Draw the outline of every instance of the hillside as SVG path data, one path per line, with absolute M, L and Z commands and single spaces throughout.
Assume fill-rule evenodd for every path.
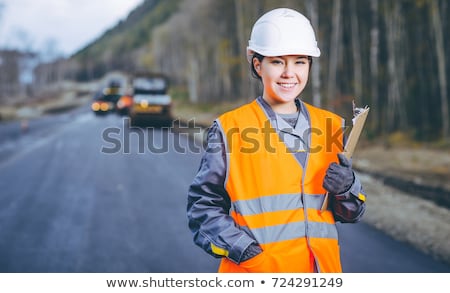
M 152 59 L 147 55 L 150 50 L 153 29 L 168 20 L 177 10 L 181 0 L 146 0 L 129 14 L 127 18 L 119 23 L 115 26 L 107 31 L 100 37 L 71 57 L 71 61 L 81 65 L 81 70 L 76 71 L 76 80 L 83 81 L 100 78 L 105 74 L 113 70 L 133 71 L 150 65 L 148 59 Z

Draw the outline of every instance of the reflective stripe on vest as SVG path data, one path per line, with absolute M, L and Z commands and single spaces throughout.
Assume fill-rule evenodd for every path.
M 337 232 L 331 211 L 319 212 L 325 192 L 321 184 L 329 164 L 337 161 L 337 153 L 342 151 L 342 120 L 339 116 L 306 104 L 311 128 L 309 135 L 309 146 L 305 171 L 271 126 L 270 121 L 259 103 L 255 100 L 251 103 L 223 115 L 218 120 L 225 142 L 227 158 L 227 175 L 225 186 L 231 200 L 232 208 L 230 213 L 238 225 L 258 242 L 265 251 L 273 257 L 271 264 L 274 272 L 313 272 L 315 264 L 321 272 L 341 272 Z M 223 258 L 222 271 L 239 272 L 243 269 Z

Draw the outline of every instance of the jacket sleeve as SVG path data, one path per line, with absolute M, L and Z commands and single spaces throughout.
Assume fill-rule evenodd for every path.
M 342 223 L 355 223 L 360 221 L 365 211 L 366 207 L 366 195 L 358 178 L 355 173 L 355 179 L 353 184 L 349 190 L 345 193 L 333 196 L 332 203 L 332 207 L 334 215 L 335 220 Z
M 229 214 L 231 203 L 229 196 L 225 190 L 226 166 L 226 153 L 221 132 L 216 121 L 208 131 L 206 150 L 203 155 L 198 172 L 188 190 L 187 214 L 189 227 L 193 235 L 194 243 L 215 257 L 226 257 L 236 263 L 241 263 L 244 251 L 252 244 L 257 242 L 242 230 L 238 228 L 233 219 Z

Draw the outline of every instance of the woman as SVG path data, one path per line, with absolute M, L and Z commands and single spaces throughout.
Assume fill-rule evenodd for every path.
M 280 8 L 270 11 L 257 20 L 253 27 L 247 53 L 252 72 L 263 83 L 263 94 L 252 102 L 222 115 L 214 122 L 208 134 L 208 145 L 201 162 L 199 170 L 189 189 L 187 211 L 190 228 L 194 236 L 194 242 L 211 255 L 222 258 L 218 272 L 342 272 L 336 222 L 358 222 L 365 209 L 365 196 L 360 183 L 351 168 L 351 163 L 343 154 L 343 119 L 332 113 L 309 105 L 298 98 L 307 84 L 313 57 L 320 57 L 313 29 L 308 19 L 298 12 L 288 8 Z M 320 210 L 327 192 L 332 198 L 327 210 Z

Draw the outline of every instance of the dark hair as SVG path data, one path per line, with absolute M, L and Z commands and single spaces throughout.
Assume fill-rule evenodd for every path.
M 253 60 L 255 58 L 257 58 L 261 63 L 264 57 L 264 56 L 260 54 L 255 52 L 252 57 L 251 60 L 250 65 L 252 76 L 260 80 L 261 80 L 261 78 L 254 67 Z
M 257 58 L 261 63 L 265 56 L 264 56 L 260 54 L 255 52 L 252 57 L 251 59 L 250 66 L 251 72 L 253 77 L 257 78 L 257 79 L 261 80 L 261 78 L 254 67 L 253 60 L 255 58 Z M 310 71 L 312 66 L 313 60 L 311 56 L 308 56 L 309 64 L 309 71 Z

